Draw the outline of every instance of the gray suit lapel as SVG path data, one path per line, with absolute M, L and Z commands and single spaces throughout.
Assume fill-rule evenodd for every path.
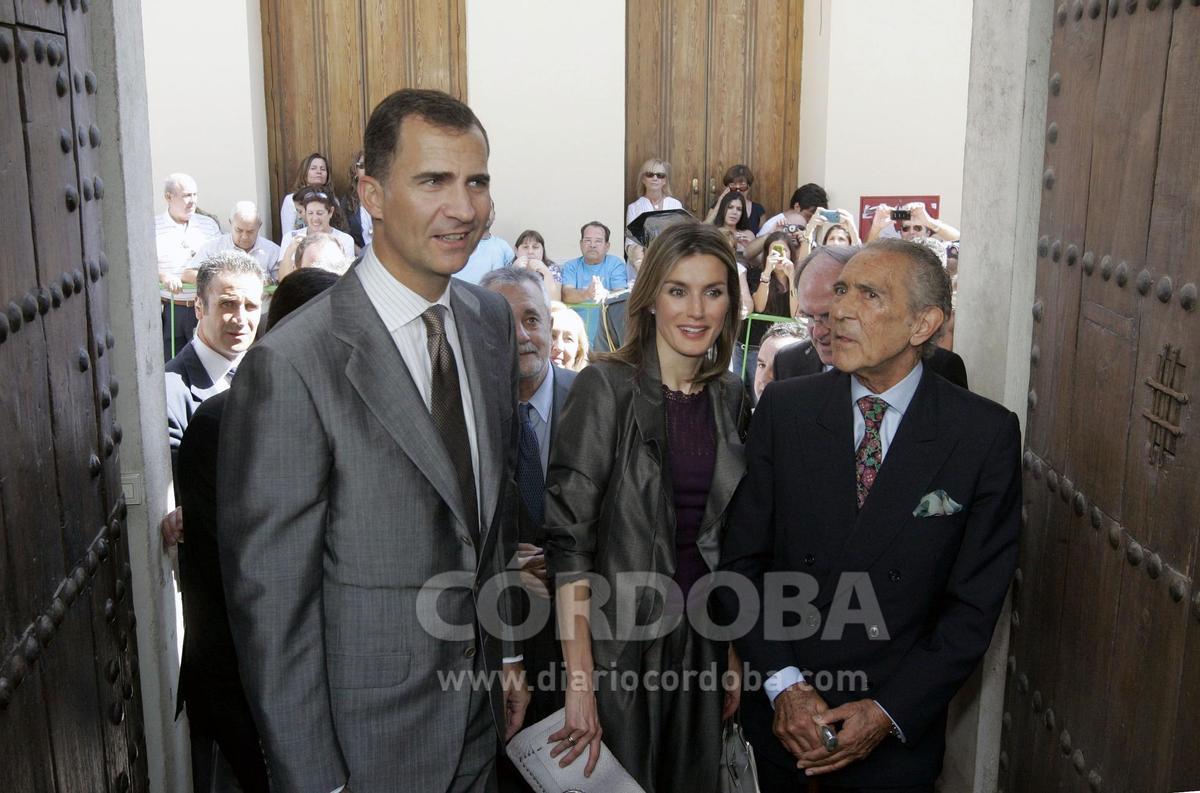
M 502 418 L 501 405 L 512 397 L 502 392 L 497 383 L 497 371 L 507 372 L 512 366 L 512 362 L 495 341 L 495 336 L 501 330 L 484 322 L 478 297 L 457 281 L 451 280 L 450 298 L 472 399 L 480 464 L 479 489 L 481 533 L 485 533 L 492 523 L 499 496 L 500 477 L 495 474 L 503 470 L 503 448 L 498 441 Z
M 436 430 L 427 407 L 390 334 L 367 295 L 353 268 L 332 287 L 330 297 L 335 324 L 334 335 L 353 347 L 344 372 L 371 412 L 434 487 L 464 526 L 468 525 L 452 463 Z

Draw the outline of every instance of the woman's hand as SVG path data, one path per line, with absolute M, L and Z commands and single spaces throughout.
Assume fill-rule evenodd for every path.
M 775 269 L 780 266 L 782 262 L 786 260 L 785 257 L 775 252 L 773 252 L 768 255 L 760 278 L 765 281 L 771 276 Z
M 735 231 L 735 238 L 743 244 L 747 244 L 753 241 L 755 237 L 754 233 L 748 230 L 739 230 Z
M 793 283 L 794 273 L 794 264 L 791 259 L 783 258 L 779 265 L 779 269 L 783 274 L 789 286 Z
M 562 755 L 559 765 L 564 768 L 575 761 L 585 750 L 590 751 L 583 775 L 589 778 L 597 763 L 600 755 L 602 729 L 599 722 L 596 701 L 589 674 L 570 674 L 565 699 L 565 723 L 563 728 L 549 736 L 549 740 L 558 744 L 551 751 L 551 757 Z
M 726 721 L 734 716 L 739 708 L 742 685 L 742 675 L 741 662 L 734 646 L 730 644 L 728 652 L 728 672 L 722 676 L 722 682 L 725 690 L 724 703 L 722 711 L 722 721 Z

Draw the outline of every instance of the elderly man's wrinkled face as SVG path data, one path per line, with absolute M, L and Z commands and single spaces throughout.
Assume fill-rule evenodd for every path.
M 236 247 L 244 251 L 249 252 L 253 249 L 257 242 L 261 225 L 261 218 L 247 218 L 239 216 L 234 216 L 231 221 L 231 234 L 232 240 Z
M 193 215 L 197 204 L 198 189 L 195 181 L 189 178 L 185 178 L 171 190 L 166 195 L 169 213 L 173 219 L 180 223 L 187 223 Z
M 833 287 L 843 266 L 835 259 L 821 252 L 803 270 L 797 282 L 797 319 L 808 328 L 813 347 L 823 365 L 833 364 L 830 312 L 834 296 Z
M 941 310 L 935 309 L 914 313 L 909 309 L 914 265 L 901 254 L 865 252 L 855 255 L 842 271 L 834 286 L 834 296 L 831 314 L 833 333 L 832 344 L 834 365 L 841 371 L 859 374 L 860 378 L 890 387 L 913 367 L 920 347 L 942 324 Z
M 551 344 L 551 320 L 549 308 L 541 288 L 533 283 L 523 282 L 518 285 L 505 285 L 495 290 L 506 298 L 512 311 L 516 327 L 516 337 L 518 344 L 520 380 L 529 384 L 535 389 L 540 385 L 549 365 Z

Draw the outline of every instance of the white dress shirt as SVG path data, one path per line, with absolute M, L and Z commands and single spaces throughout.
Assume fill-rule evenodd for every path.
M 364 246 L 370 245 L 373 238 L 373 218 L 364 206 L 360 206 L 358 212 L 362 231 L 362 235 Z
M 915 394 L 923 372 L 923 364 L 918 360 L 916 366 L 900 381 L 884 392 L 876 394 L 866 387 L 855 375 L 851 375 L 851 398 L 854 426 L 853 447 L 856 451 L 866 432 L 865 420 L 856 402 L 864 396 L 877 396 L 888 404 L 880 426 L 881 451 L 880 455 L 881 465 L 886 456 L 890 445 Z M 781 692 L 804 679 L 799 667 L 789 666 L 766 679 L 762 685 L 772 703 Z M 877 704 L 897 729 L 901 742 L 905 740 L 902 731 L 883 705 L 876 700 Z
M 233 250 L 238 250 L 248 254 L 257 261 L 265 277 L 272 283 L 276 282 L 279 263 L 282 253 L 278 245 L 260 234 L 251 250 L 247 251 L 237 247 L 233 241 L 231 233 L 225 233 L 218 237 L 204 244 L 197 253 L 197 264 L 202 263 L 206 256 L 219 252 Z
M 185 270 L 195 266 L 193 259 L 197 251 L 210 240 L 220 236 L 220 228 L 212 219 L 198 213 L 194 214 L 187 223 L 177 223 L 167 211 L 155 217 L 157 264 L 160 273 L 180 277 Z
M 227 390 L 231 385 L 230 380 L 227 376 L 230 370 L 235 368 L 240 362 L 244 353 L 238 355 L 235 359 L 231 360 L 214 350 L 204 342 L 199 333 L 193 336 L 193 347 L 213 384 L 214 394 Z
M 480 491 L 481 478 L 477 434 L 477 421 L 472 399 L 469 378 L 451 304 L 449 285 L 436 302 L 430 302 L 393 277 L 378 259 L 372 248 L 368 248 L 356 271 L 368 297 L 389 331 L 414 382 L 427 408 L 431 407 L 432 389 L 432 368 L 428 350 L 426 329 L 421 315 L 434 304 L 446 306 L 446 336 L 457 366 L 464 414 L 467 427 L 477 498 Z M 474 508 L 479 514 L 478 500 Z

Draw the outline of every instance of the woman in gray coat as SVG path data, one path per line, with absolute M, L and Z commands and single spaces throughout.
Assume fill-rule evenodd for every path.
M 730 644 L 701 635 L 707 611 L 706 575 L 717 567 L 727 505 L 744 471 L 743 439 L 748 407 L 744 386 L 728 369 L 738 321 L 739 281 L 733 250 L 715 227 L 689 223 L 670 227 L 651 244 L 629 299 L 626 340 L 618 351 L 601 356 L 580 373 L 566 403 L 549 464 L 546 507 L 546 560 L 557 586 L 559 628 L 567 667 L 566 723 L 551 739 L 558 742 L 552 753 L 568 764 L 587 752 L 588 773 L 597 761 L 601 739 L 648 793 L 716 792 L 722 724 L 737 708 L 741 687 L 739 662 Z

